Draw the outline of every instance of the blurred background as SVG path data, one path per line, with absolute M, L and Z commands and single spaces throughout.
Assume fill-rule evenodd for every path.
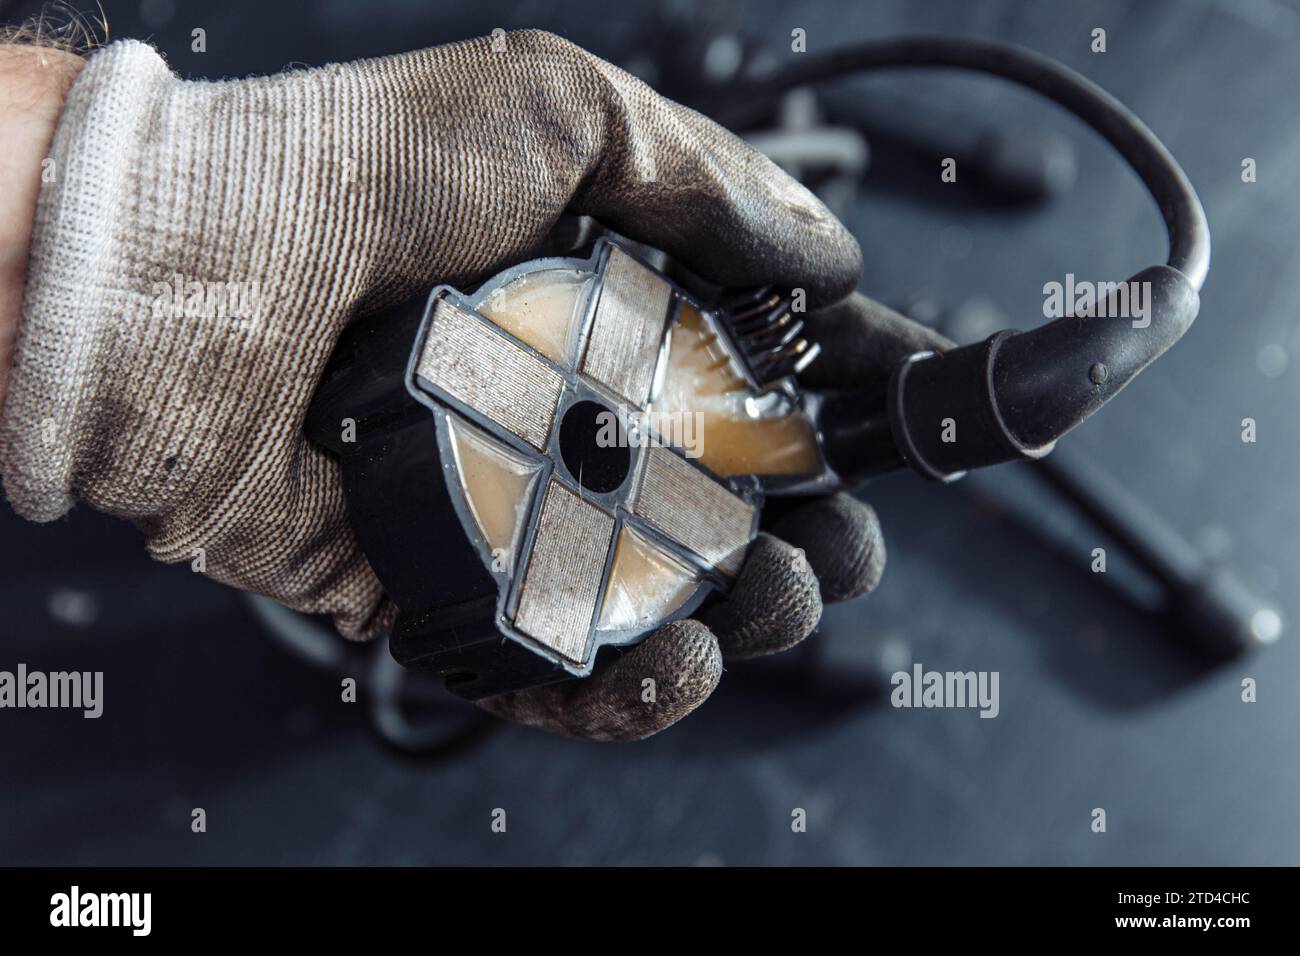
M 1300 642 L 1290 638 L 1218 661 L 1196 650 L 1190 630 L 1153 611 L 1162 595 L 1139 566 L 1020 464 L 940 487 L 903 473 L 865 489 L 886 527 L 890 566 L 874 596 L 829 609 L 816 639 L 786 658 L 729 667 L 717 694 L 693 717 L 643 744 L 596 745 L 486 722 L 427 687 L 394 688 L 384 658 L 269 619 L 237 594 L 189 570 L 150 563 L 135 529 L 82 508 L 54 526 L 33 526 L 0 508 L 0 669 L 104 670 L 104 717 L 85 721 L 76 711 L 0 711 L 0 864 L 1300 864 Z M 1091 464 L 1293 621 L 1300 621 L 1298 484 L 1300 367 L 1300 118 L 1300 4 L 1278 0 L 1053 3 L 1046 0 L 663 3 L 332 1 L 310 4 L 103 0 L 110 36 L 151 40 L 182 77 L 217 79 L 386 54 L 521 26 L 554 30 L 693 104 L 744 69 L 777 69 L 791 58 L 791 30 L 804 29 L 811 54 L 860 39 L 920 33 L 992 37 L 1026 45 L 1080 70 L 1135 110 L 1179 158 L 1207 206 L 1215 251 L 1198 321 L 1186 338 L 1102 413 L 1060 444 L 1062 459 Z M 1139 182 L 1095 135 L 1031 95 L 991 78 L 912 71 L 865 77 L 792 98 L 750 132 L 830 201 L 864 247 L 863 291 L 967 341 L 1041 321 L 1045 281 L 1122 279 L 1165 255 L 1163 229 Z M 888 705 L 888 673 L 918 661 L 928 669 L 999 671 L 1000 716 L 982 721 L 974 710 L 896 710 Z M 959 157 L 959 187 L 940 186 L 938 158 Z M 39 3 L 0 2 L 9 23 L 38 11 Z M 358 704 L 340 701 L 342 675 L 362 683 Z M 1107 574 L 1090 572 L 1094 547 L 1108 548 Z M 494 808 L 508 811 L 507 833 L 489 830 Z M 206 809 L 207 833 L 190 832 L 194 807 Z M 1106 809 L 1107 833 L 1092 833 L 1092 810 Z M 793 809 L 807 811 L 807 833 L 791 832 Z M 1244 158 L 1256 160 L 1257 183 L 1241 181 Z M 1257 421 L 1257 442 L 1240 439 L 1245 417 Z M 1258 702 L 1242 702 L 1243 679 L 1256 681 Z M 1091 52 L 1096 27 L 1107 30 L 1106 53 Z M 206 30 L 206 52 L 191 51 L 193 29 Z

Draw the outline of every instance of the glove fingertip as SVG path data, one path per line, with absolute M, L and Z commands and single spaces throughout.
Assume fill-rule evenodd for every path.
M 817 577 L 804 552 L 769 534 L 761 533 L 753 544 L 729 596 L 709 610 L 704 619 L 717 635 L 724 656 L 735 659 L 767 655 L 789 649 L 809 636 L 817 627 L 823 608 Z
M 773 532 L 802 549 L 817 576 L 823 601 L 831 603 L 852 599 L 874 591 L 882 577 L 887 556 L 883 532 L 878 516 L 872 507 L 848 494 L 842 493 L 816 499 L 783 516 L 773 524 Z
M 643 739 L 668 728 L 702 704 L 716 688 L 722 672 L 722 656 L 716 639 L 707 627 L 697 620 L 689 619 L 668 623 L 586 679 L 506 694 L 478 701 L 480 707 L 506 720 L 567 736 L 596 741 L 627 741 Z

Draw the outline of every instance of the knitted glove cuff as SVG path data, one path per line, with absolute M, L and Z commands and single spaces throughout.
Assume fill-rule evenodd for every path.
M 93 55 L 71 88 L 52 145 L 38 201 L 21 324 L 0 434 L 0 465 L 7 494 L 16 511 L 32 521 L 53 521 L 74 505 L 79 457 L 97 437 L 91 424 L 99 417 L 94 406 L 107 398 L 99 392 L 116 350 L 104 346 L 121 333 L 119 326 L 150 305 L 132 279 L 119 236 L 137 179 L 140 153 L 162 88 L 175 81 L 160 57 L 146 45 L 126 41 Z M 99 455 L 110 458 L 127 454 L 135 436 L 120 435 L 104 437 Z

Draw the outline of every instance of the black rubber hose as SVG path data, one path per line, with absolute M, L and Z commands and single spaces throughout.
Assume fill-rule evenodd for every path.
M 937 37 L 870 41 L 821 54 L 801 56 L 796 62 L 782 68 L 781 74 L 731 90 L 708 111 L 723 125 L 743 128 L 764 112 L 786 91 L 869 71 L 894 68 L 954 68 L 996 75 L 1040 93 L 1068 110 L 1101 134 L 1138 174 L 1160 208 L 1169 236 L 1168 265 L 1182 273 L 1197 292 L 1203 286 L 1210 263 L 1210 233 L 1202 205 L 1181 167 L 1150 129 L 1117 99 L 1079 73 L 1051 59 L 1016 45 L 980 39 Z

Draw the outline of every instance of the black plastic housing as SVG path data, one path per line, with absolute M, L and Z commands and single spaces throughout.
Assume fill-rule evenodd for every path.
M 439 457 L 436 423 L 430 411 L 412 398 L 404 386 L 404 372 L 428 298 L 423 296 L 390 312 L 353 323 L 342 336 L 307 415 L 305 430 L 310 439 L 334 453 L 340 461 L 349 519 L 361 547 L 385 589 L 401 611 L 390 640 L 391 654 L 405 667 L 441 678 L 454 693 L 471 700 L 569 678 L 564 670 L 520 645 L 503 639 L 494 624 L 498 586 L 465 533 L 451 500 Z M 350 436 L 354 440 L 344 441 L 346 419 Z

